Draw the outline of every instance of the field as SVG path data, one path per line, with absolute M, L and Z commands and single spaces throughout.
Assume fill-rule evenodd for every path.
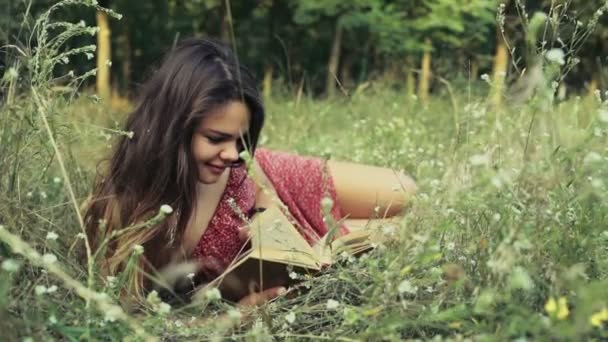
M 608 338 L 608 176 L 608 104 L 592 96 L 555 103 L 552 96 L 536 96 L 530 101 L 516 106 L 507 99 L 502 107 L 492 106 L 485 96 L 490 87 L 481 81 L 461 84 L 454 96 L 438 96 L 426 104 L 380 83 L 372 83 L 346 96 L 328 100 L 285 96 L 267 100 L 268 122 L 263 132 L 262 146 L 401 169 L 415 177 L 420 191 L 398 226 L 382 227 L 385 234 L 395 234 L 394 240 L 357 259 L 346 258 L 316 278 L 305 278 L 307 291 L 293 298 L 282 298 L 248 313 L 213 297 L 197 306 L 167 308 L 152 300 L 148 311 L 127 315 L 113 306 L 121 280 L 91 279 L 82 255 L 81 231 L 76 210 L 89 193 L 95 170 L 119 131 L 124 110 L 115 111 L 80 91 L 74 99 L 35 87 L 0 108 L 0 262 L 0 329 L 5 340 L 113 340 L 157 337 L 163 340 L 380 340 L 425 339 L 444 340 L 567 340 Z M 471 83 L 477 94 L 469 95 Z

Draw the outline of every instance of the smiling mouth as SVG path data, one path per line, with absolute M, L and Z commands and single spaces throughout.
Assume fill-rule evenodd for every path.
M 205 164 L 206 166 L 210 168 L 212 172 L 217 173 L 222 173 L 226 168 L 226 166 L 218 166 L 211 164 Z

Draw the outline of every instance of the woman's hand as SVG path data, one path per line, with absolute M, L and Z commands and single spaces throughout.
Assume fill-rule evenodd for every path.
M 256 306 L 261 305 L 265 303 L 286 293 L 287 291 L 285 287 L 275 287 L 259 292 L 251 293 L 238 301 L 238 306 L 246 307 L 251 306 Z

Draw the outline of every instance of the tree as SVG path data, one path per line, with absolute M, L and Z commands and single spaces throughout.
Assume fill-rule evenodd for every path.
M 100 97 L 105 100 L 111 100 L 110 70 L 111 54 L 111 32 L 108 13 L 98 8 L 96 15 L 96 20 L 99 30 L 97 34 L 97 63 L 96 86 L 97 92 Z M 99 1 L 100 6 L 107 8 L 110 6 L 110 0 Z

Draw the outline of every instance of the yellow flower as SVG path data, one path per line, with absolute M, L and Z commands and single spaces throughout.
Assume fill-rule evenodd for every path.
M 558 301 L 558 308 L 557 315 L 556 315 L 559 320 L 562 320 L 567 318 L 569 314 L 569 311 L 566 299 L 565 297 L 560 297 Z
M 546 302 L 544 307 L 546 312 L 550 315 L 552 315 L 557 309 L 557 304 L 554 298 L 552 297 L 550 297 L 547 302 Z
M 591 325 L 597 327 L 601 327 L 603 322 L 604 322 L 608 321 L 608 309 L 604 308 L 604 309 L 594 314 L 590 317 L 590 321 Z
M 566 297 L 560 297 L 557 301 L 551 296 L 547 301 L 544 307 L 546 312 L 551 316 L 563 321 L 565 319 L 569 316 L 569 309 L 567 303 Z

